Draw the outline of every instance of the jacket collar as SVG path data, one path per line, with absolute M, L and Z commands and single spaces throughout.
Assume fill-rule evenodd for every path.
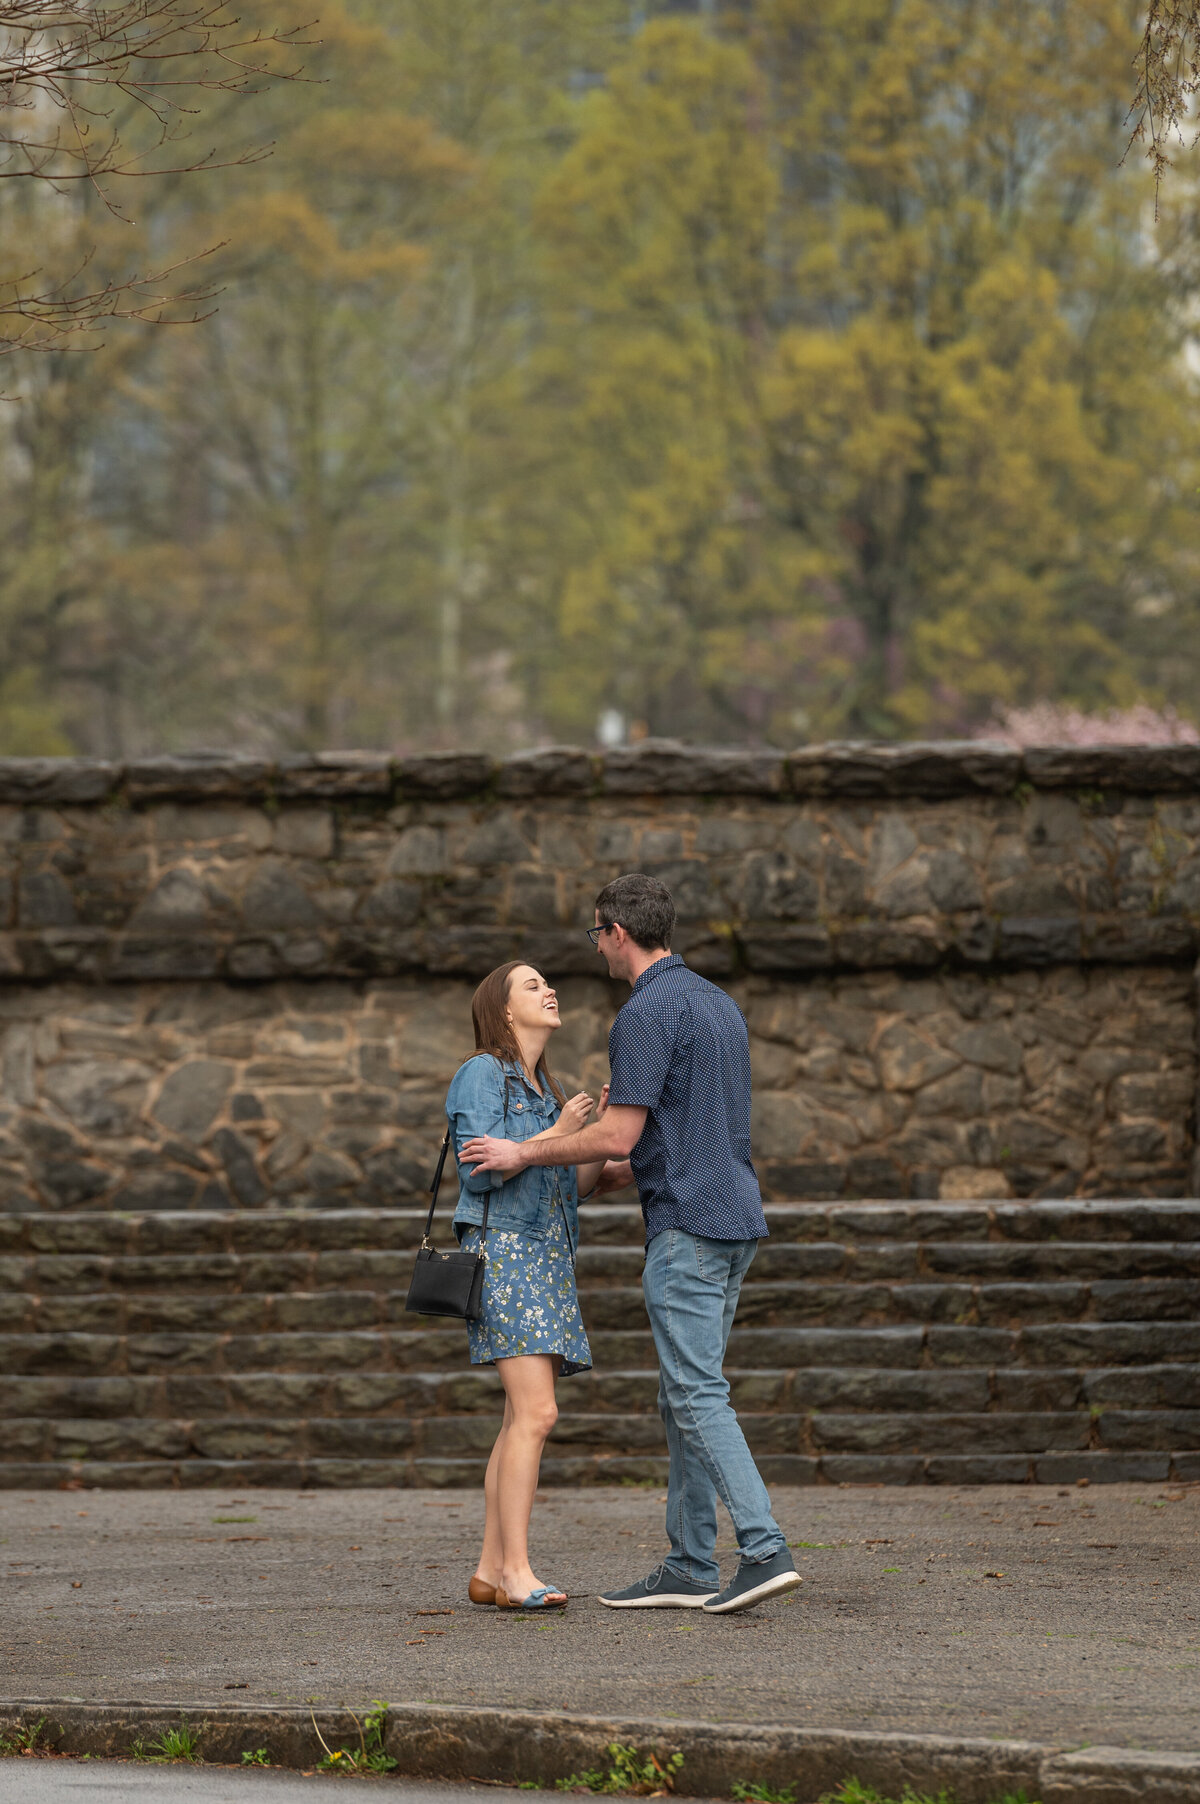
M 529 1095 L 537 1101 L 553 1100 L 550 1092 L 546 1090 L 542 1092 L 540 1098 L 537 1089 L 531 1085 L 522 1065 L 518 1061 L 510 1060 L 500 1060 L 501 1066 L 506 1075 L 510 1076 L 520 1083 Z

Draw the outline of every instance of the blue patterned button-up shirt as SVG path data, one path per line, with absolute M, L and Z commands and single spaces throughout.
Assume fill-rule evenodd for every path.
M 639 977 L 614 1022 L 609 1039 L 611 1105 L 646 1107 L 647 1123 L 630 1157 L 646 1223 L 646 1241 L 671 1227 L 717 1240 L 761 1239 L 768 1232 L 750 1151 L 751 1076 L 747 1025 L 739 1007 L 719 988 L 690 970 L 677 954 L 656 961 Z

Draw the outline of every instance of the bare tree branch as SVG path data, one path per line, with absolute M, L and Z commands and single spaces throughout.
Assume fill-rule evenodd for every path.
M 294 54 L 309 44 L 304 27 L 254 27 L 218 0 L 0 0 L 0 181 L 35 181 L 61 194 L 77 183 L 91 184 L 113 216 L 125 218 L 113 185 L 132 178 L 172 176 L 255 163 L 271 153 L 269 142 L 229 152 L 213 144 L 196 153 L 180 149 L 200 114 L 203 94 L 250 96 L 272 81 L 307 79 Z M 216 289 L 177 287 L 171 279 L 199 259 L 187 257 L 165 268 L 89 285 L 80 281 L 94 253 L 87 251 L 70 277 L 55 280 L 41 269 L 0 273 L 0 355 L 17 349 L 90 348 L 105 325 L 116 319 L 158 324 L 194 323 L 208 316 Z
M 1154 172 L 1156 205 L 1163 177 L 1172 164 L 1166 146 L 1172 138 L 1182 142 L 1187 129 L 1194 125 L 1192 102 L 1200 87 L 1200 0 L 1149 0 L 1144 30 L 1134 63 L 1138 73 L 1137 86 L 1126 118 L 1132 127 L 1125 155 L 1135 143 L 1144 144 Z M 1193 145 L 1200 133 L 1193 133 Z
M 178 289 L 169 280 L 224 246 L 218 245 L 155 272 L 89 288 L 79 288 L 86 262 L 67 283 L 43 290 L 35 285 L 41 272 L 35 270 L 0 285 L 0 358 L 17 350 L 87 350 L 95 347 L 86 335 L 94 335 L 105 322 L 118 318 L 160 325 L 194 324 L 211 317 L 220 288 L 210 285 Z

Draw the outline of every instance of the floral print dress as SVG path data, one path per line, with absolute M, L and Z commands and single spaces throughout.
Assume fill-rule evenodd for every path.
M 470 1357 L 472 1365 L 491 1365 L 498 1359 L 535 1354 L 559 1355 L 563 1376 L 591 1369 L 591 1354 L 579 1306 L 571 1244 L 556 1176 L 549 1236 L 541 1239 L 519 1232 L 489 1229 L 486 1238 L 486 1260 L 480 1317 L 468 1322 Z M 475 1226 L 467 1228 L 461 1243 L 464 1250 L 479 1251 L 482 1230 Z

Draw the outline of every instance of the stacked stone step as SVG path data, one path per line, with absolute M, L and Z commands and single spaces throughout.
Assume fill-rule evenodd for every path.
M 770 1231 L 744 1288 L 726 1362 L 733 1398 L 766 1477 L 775 1482 L 993 1482 L 1200 1478 L 1200 1202 L 771 1204 Z M 405 1291 L 424 1216 L 415 1208 L 390 1211 L 28 1214 L 0 1216 L 0 1485 L 453 1484 L 478 1482 L 499 1419 L 497 1374 L 469 1367 L 463 1327 L 405 1314 Z M 584 1207 L 578 1278 L 596 1369 L 560 1384 L 560 1417 L 543 1470 L 545 1483 L 662 1482 L 666 1473 L 653 1348 L 641 1298 L 641 1216 L 620 1202 Z

